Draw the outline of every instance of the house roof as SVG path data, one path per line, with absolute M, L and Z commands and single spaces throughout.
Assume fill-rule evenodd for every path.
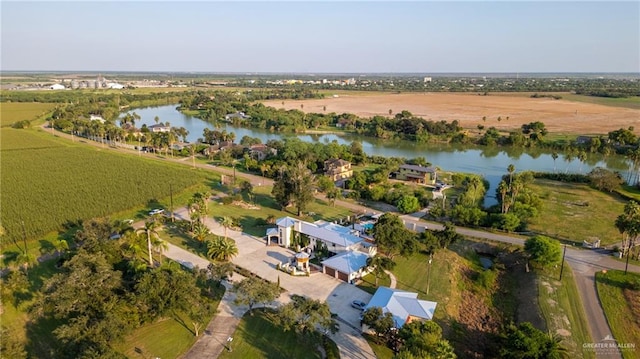
M 339 254 L 321 262 L 325 266 L 332 268 L 344 273 L 350 274 L 358 271 L 362 268 L 366 266 L 367 258 L 369 257 L 366 253 L 354 251 L 349 251 Z
M 435 173 L 436 171 L 435 167 L 428 167 L 417 165 L 404 164 L 400 166 L 400 169 L 404 169 L 411 170 L 419 172 L 428 173 Z
M 323 241 L 345 247 L 351 246 L 364 240 L 357 235 L 349 228 L 332 223 L 322 221 L 318 221 L 315 223 L 311 223 L 286 216 L 281 218 L 276 221 L 276 225 L 280 227 L 289 227 L 294 226 L 298 221 L 300 224 L 299 228 L 296 226 L 295 230 L 307 235 L 314 237 Z
M 268 228 L 266 231 L 266 236 L 269 236 L 278 235 L 278 228 Z
M 293 226 L 296 222 L 296 220 L 292 218 L 287 216 L 288 217 L 284 217 L 280 218 L 276 221 L 276 225 L 280 227 L 289 227 Z
M 320 225 L 301 221 L 300 232 L 319 239 L 323 241 L 345 247 L 348 247 L 354 244 L 362 241 L 362 238 L 352 234 L 348 228 L 334 224 L 328 224 L 325 222 L 320 222 Z
M 347 161 L 342 159 L 329 159 L 324 162 L 325 165 L 342 166 L 350 164 L 351 163 Z
M 402 327 L 410 315 L 411 316 L 432 320 L 437 303 L 429 301 L 421 300 L 417 299 L 417 293 L 404 291 L 381 286 L 378 289 L 365 308 L 365 310 L 374 307 L 381 307 L 384 313 L 391 312 L 397 327 Z

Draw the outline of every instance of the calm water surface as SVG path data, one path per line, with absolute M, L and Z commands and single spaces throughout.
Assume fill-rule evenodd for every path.
M 604 160 L 602 156 L 590 154 L 587 163 L 583 164 L 577 159 L 566 163 L 561 154 L 554 164 L 550 152 L 545 152 L 535 149 L 506 149 L 494 147 L 477 147 L 446 145 L 418 144 L 408 141 L 384 141 L 362 136 L 346 134 L 327 134 L 297 135 L 273 133 L 263 130 L 238 127 L 223 123 L 213 124 L 194 117 L 183 114 L 176 110 L 177 104 L 139 109 L 134 111 L 142 117 L 135 126 L 155 124 L 154 118 L 158 116 L 161 122 L 170 122 L 170 126 L 186 128 L 189 132 L 188 139 L 191 143 L 202 137 L 204 128 L 223 130 L 234 132 L 238 142 L 244 135 L 260 138 L 264 144 L 269 140 L 278 140 L 289 137 L 297 137 L 303 141 L 327 143 L 335 140 L 340 144 L 349 144 L 355 140 L 360 141 L 365 152 L 370 155 L 403 157 L 407 158 L 424 157 L 434 165 L 446 171 L 469 172 L 483 175 L 491 183 L 484 205 L 491 205 L 495 203 L 494 191 L 509 164 L 513 164 L 517 171 L 531 170 L 536 171 L 586 173 L 597 166 L 624 173 L 628 167 L 626 160 L 620 156 L 611 156 Z

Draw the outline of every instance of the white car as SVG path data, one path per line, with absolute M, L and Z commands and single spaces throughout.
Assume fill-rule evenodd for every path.
M 164 210 L 162 209 L 155 209 L 151 211 L 150 210 L 149 215 L 152 216 L 160 214 L 163 214 L 164 212 Z

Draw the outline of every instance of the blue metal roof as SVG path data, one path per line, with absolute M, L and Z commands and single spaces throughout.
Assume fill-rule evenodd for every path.
M 404 291 L 381 286 L 378 289 L 365 308 L 365 310 L 374 307 L 381 307 L 384 313 L 391 312 L 397 327 L 399 328 L 403 326 L 409 316 L 419 317 L 424 319 L 431 320 L 435 311 L 437 304 L 436 302 L 421 300 L 417 299 L 417 293 Z
M 344 273 L 350 274 L 358 271 L 362 268 L 366 266 L 367 259 L 369 256 L 365 253 L 353 251 L 348 251 L 343 253 L 336 255 L 326 260 L 322 261 L 323 265 L 337 270 Z

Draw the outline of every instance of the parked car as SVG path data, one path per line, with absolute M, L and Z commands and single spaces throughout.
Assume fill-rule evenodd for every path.
M 149 215 L 152 216 L 160 214 L 163 214 L 164 212 L 164 210 L 162 209 L 155 209 L 151 211 L 150 210 Z
M 365 306 L 366 308 L 366 303 L 362 302 L 364 301 L 357 300 L 353 300 L 351 303 L 351 306 L 356 309 L 358 309 L 362 311 L 364 311 Z

